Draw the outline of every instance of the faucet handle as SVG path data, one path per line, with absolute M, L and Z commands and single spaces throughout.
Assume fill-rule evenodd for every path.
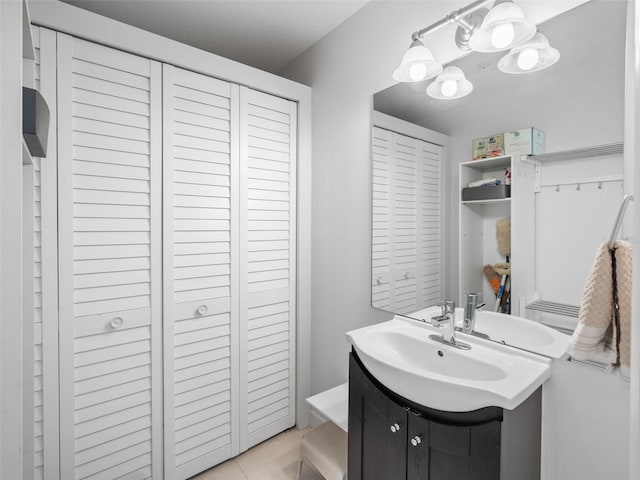
M 453 314 L 455 311 L 455 302 L 450 300 L 445 300 L 443 303 L 443 314 L 445 315 L 449 313 Z
M 451 318 L 447 315 L 443 314 L 444 315 L 440 315 L 432 317 L 431 318 L 431 322 L 429 323 L 435 327 L 440 327 L 444 324 L 448 322 Z

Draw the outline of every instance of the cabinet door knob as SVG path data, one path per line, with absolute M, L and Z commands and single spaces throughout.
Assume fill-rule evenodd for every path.
M 114 317 L 110 322 L 110 326 L 114 329 L 116 329 L 122 326 L 123 324 L 123 319 L 120 317 Z
M 206 305 L 202 305 L 197 308 L 197 314 L 201 316 L 205 314 L 206 314 L 208 309 Z
M 395 423 L 390 426 L 391 433 L 398 433 L 396 432 L 400 431 L 400 425 L 397 423 Z
M 417 447 L 420 443 L 421 445 L 422 440 L 421 436 L 417 435 L 410 440 L 412 446 Z

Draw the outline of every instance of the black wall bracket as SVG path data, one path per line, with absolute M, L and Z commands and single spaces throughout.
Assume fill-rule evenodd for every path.
M 40 93 L 34 89 L 23 87 L 23 136 L 30 153 L 34 157 L 46 158 L 47 145 L 50 117 L 50 112 L 46 102 Z

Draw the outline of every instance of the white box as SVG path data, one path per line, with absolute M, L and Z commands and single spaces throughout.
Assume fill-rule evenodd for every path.
M 543 132 L 535 127 L 528 128 L 504 133 L 504 147 L 506 155 L 535 155 L 544 153 L 545 147 L 544 149 L 545 136 Z

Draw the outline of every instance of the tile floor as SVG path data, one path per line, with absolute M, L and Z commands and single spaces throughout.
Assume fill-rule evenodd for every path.
M 301 440 L 307 430 L 299 430 L 292 428 L 252 448 L 235 458 L 227 461 L 192 478 L 191 480 L 297 480 L 299 460 L 299 448 Z M 315 472 L 305 465 L 299 480 L 323 480 Z

